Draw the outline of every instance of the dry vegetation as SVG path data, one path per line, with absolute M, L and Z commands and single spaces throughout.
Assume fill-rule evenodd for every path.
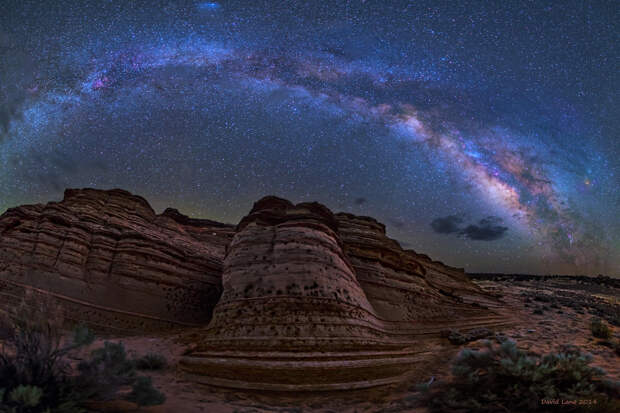
M 0 351 L 0 413 L 77 413 L 90 411 L 89 402 L 118 398 L 118 392 L 124 386 L 130 386 L 131 390 L 124 398 L 139 405 L 151 405 L 164 403 L 165 396 L 153 387 L 150 377 L 136 375 L 136 368 L 161 368 L 166 363 L 159 356 L 151 355 L 135 360 L 129 359 L 122 343 L 105 342 L 103 346 L 92 351 L 89 357 L 76 365 L 70 361 L 72 354 L 93 342 L 95 336 L 86 327 L 77 326 L 68 340 L 64 334 L 62 311 L 53 300 L 35 302 L 28 298 L 9 313 L 3 313 L 1 322 L 2 344 Z

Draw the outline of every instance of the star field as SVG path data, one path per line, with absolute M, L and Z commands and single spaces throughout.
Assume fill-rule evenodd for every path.
M 402 245 L 470 271 L 564 273 L 620 275 L 620 162 L 618 88 L 618 7 L 612 2 L 508 2 L 504 4 L 429 1 L 213 2 L 181 0 L 140 2 L 108 1 L 8 1 L 0 4 L 0 212 L 17 205 L 60 199 L 65 187 L 123 188 L 146 197 L 158 211 L 170 205 L 189 215 L 236 223 L 258 198 L 271 193 L 297 202 L 317 200 L 332 209 L 377 217 Z

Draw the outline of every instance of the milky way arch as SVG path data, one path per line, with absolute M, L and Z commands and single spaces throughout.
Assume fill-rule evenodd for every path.
M 497 215 L 484 222 L 497 219 L 516 236 L 526 239 L 542 259 L 559 260 L 578 270 L 604 269 L 609 255 L 607 234 L 574 200 L 593 191 L 600 184 L 596 172 L 609 161 L 593 147 L 583 151 L 557 144 L 557 133 L 544 128 L 533 128 L 524 120 L 540 108 L 521 111 L 500 107 L 497 102 L 471 88 L 450 84 L 434 71 L 383 64 L 380 60 L 354 58 L 335 48 L 290 48 L 250 42 L 216 42 L 191 33 L 148 40 L 122 41 L 122 47 L 99 46 L 86 58 L 82 52 L 59 52 L 56 65 L 64 65 L 54 77 L 41 75 L 51 70 L 33 68 L 17 75 L 14 89 L 4 91 L 10 104 L 2 119 L 3 170 L 0 180 L 6 190 L 37 181 L 60 188 L 66 183 L 60 176 L 80 169 L 80 159 L 54 159 L 53 168 L 44 167 L 39 171 L 21 167 L 26 156 L 39 162 L 39 145 L 45 145 L 43 137 L 49 135 L 62 142 L 74 140 L 76 146 L 82 144 L 75 133 L 86 133 L 102 111 L 120 122 L 151 123 L 149 108 L 168 111 L 192 117 L 209 110 L 199 98 L 207 94 L 244 92 L 246 96 L 257 97 L 258 104 L 273 102 L 286 106 L 286 116 L 310 110 L 319 112 L 336 123 L 379 125 L 386 132 L 381 143 L 387 147 L 402 145 L 427 153 L 428 168 L 439 168 L 459 177 L 459 183 L 450 190 L 470 194 L 475 201 L 467 209 L 485 211 Z M 222 7 L 219 3 L 199 3 L 199 12 L 218 13 Z M 88 166 L 89 170 L 106 175 L 105 155 L 102 161 Z M 13 68 L 29 66 L 29 60 L 16 57 Z M 567 128 L 558 133 L 584 133 L 578 128 Z M 466 230 L 453 231 L 456 238 L 466 238 Z M 18 202 L 7 197 L 0 208 Z M 295 139 L 300 146 L 308 144 L 296 135 Z M 558 112 L 570 112 L 571 108 L 562 106 Z M 250 104 L 240 102 L 237 111 Z M 133 156 L 140 153 L 140 149 L 131 149 Z M 105 152 L 105 144 L 99 143 L 101 153 Z M 310 114 L 300 113 L 301 120 Z M 38 163 L 48 165 L 49 159 Z

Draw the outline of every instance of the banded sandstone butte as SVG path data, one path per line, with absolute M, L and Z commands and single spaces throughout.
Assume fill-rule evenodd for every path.
M 194 344 L 181 361 L 181 367 L 197 380 L 208 384 L 249 389 L 282 390 L 328 390 L 362 388 L 401 381 L 406 374 L 422 369 L 441 353 L 436 346 L 437 332 L 446 327 L 470 328 L 504 324 L 506 319 L 486 308 L 466 303 L 473 300 L 492 304 L 493 299 L 485 295 L 460 271 L 432 261 L 411 251 L 403 251 L 396 242 L 386 237 L 384 226 L 372 219 L 344 214 L 335 215 L 319 203 L 293 204 L 283 199 L 267 197 L 255 203 L 249 215 L 242 219 L 228 248 L 223 267 L 223 295 L 214 310 L 214 317 L 207 328 L 189 338 Z
M 0 216 L 0 311 L 14 305 L 27 293 L 55 297 L 63 305 L 67 318 L 119 334 L 135 334 L 179 328 L 190 328 L 183 338 L 191 343 L 180 367 L 194 379 L 205 383 L 248 389 L 295 390 L 324 390 L 362 388 L 400 381 L 405 374 L 423 370 L 434 358 L 443 356 L 438 332 L 447 328 L 473 329 L 477 327 L 506 325 L 507 318 L 491 309 L 499 303 L 472 283 L 461 270 L 452 268 L 409 250 L 403 250 L 397 242 L 387 237 L 383 225 L 372 218 L 332 212 L 318 202 L 297 204 L 275 197 L 264 197 L 236 227 L 208 220 L 191 219 L 170 208 L 158 216 L 144 199 L 121 190 L 66 190 L 63 201 L 12 208 Z

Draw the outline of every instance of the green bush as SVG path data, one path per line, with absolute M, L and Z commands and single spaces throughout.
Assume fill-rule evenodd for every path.
M 78 364 L 78 369 L 80 381 L 77 388 L 86 398 L 91 399 L 105 400 L 113 398 L 119 387 L 131 385 L 136 380 L 136 373 L 132 362 L 128 359 L 123 343 L 113 343 L 106 341 L 103 347 L 93 350 L 90 359 L 83 361 Z
M 593 336 L 597 338 L 608 339 L 612 336 L 611 331 L 607 325 L 599 318 L 593 318 L 591 322 L 591 327 L 590 325 L 591 331 Z
M 167 367 L 167 362 L 166 358 L 162 355 L 154 353 L 149 353 L 134 360 L 135 368 L 142 370 L 159 370 L 163 369 Z
M 43 393 L 41 388 L 34 386 L 25 386 L 21 385 L 13 389 L 9 394 L 9 400 L 21 406 L 26 407 L 34 407 L 38 405 L 41 399 Z
M 486 341 L 486 349 L 479 351 L 467 349 L 461 351 L 453 365 L 453 381 L 436 389 L 429 397 L 432 412 L 537 412 L 552 411 L 555 406 L 542 404 L 541 400 L 595 400 L 597 412 L 617 411 L 618 384 L 603 380 L 605 373 L 600 369 L 590 366 L 591 356 L 582 354 L 575 346 L 564 347 L 561 352 L 544 356 L 531 356 L 518 349 L 513 341 L 506 341 L 497 347 Z
M 136 376 L 134 362 L 128 359 L 123 344 L 106 342 L 103 347 L 93 350 L 89 359 L 82 361 L 75 370 L 69 362 L 69 356 L 76 350 L 92 343 L 95 337 L 86 327 L 80 326 L 75 329 L 70 340 L 62 340 L 62 318 L 55 316 L 61 313 L 52 304 L 40 301 L 35 305 L 28 305 L 24 303 L 10 314 L 5 314 L 0 323 L 4 332 L 3 345 L 0 349 L 0 413 L 82 413 L 86 411 L 81 405 L 88 400 L 106 400 L 114 398 L 121 386 L 130 385 L 134 390 L 132 397 L 139 403 L 147 405 L 163 403 L 165 397 L 152 387 L 150 380 Z
M 128 396 L 128 400 L 132 401 L 142 406 L 147 406 L 161 404 L 165 401 L 165 397 L 163 394 L 153 387 L 152 382 L 150 377 L 142 376 L 136 379 L 132 386 L 132 391 Z
M 29 305 L 26 300 L 9 313 L 3 314 L 2 325 L 4 346 L 0 352 L 0 388 L 4 388 L 4 396 L 0 404 L 0 411 L 20 412 L 26 409 L 30 412 L 45 411 L 47 407 L 60 405 L 70 394 L 70 367 L 67 356 L 71 351 L 92 342 L 93 336 L 83 327 L 77 328 L 72 339 L 65 344 L 62 339 L 62 313 L 52 300 L 40 299 Z

